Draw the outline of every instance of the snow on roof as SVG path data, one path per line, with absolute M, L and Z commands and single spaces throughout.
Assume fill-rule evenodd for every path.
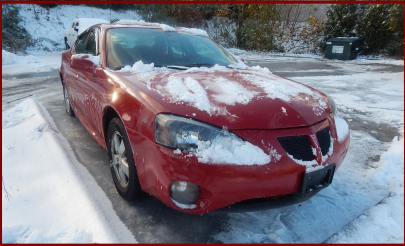
M 156 23 L 152 23 L 146 22 L 143 20 L 137 21 L 139 20 L 121 20 L 115 23 L 120 24 L 130 24 L 135 25 L 150 26 L 154 26 L 158 27 L 159 26 L 163 31 L 167 32 L 176 31 L 174 28 L 168 25 L 164 24 Z
M 127 20 L 123 19 L 115 23 L 120 24 L 130 24 L 135 25 L 150 26 L 154 26 L 158 27 L 159 26 L 163 31 L 168 32 L 174 32 L 176 31 L 189 34 L 207 37 L 209 37 L 208 33 L 204 30 L 199 29 L 195 28 L 184 28 L 182 27 L 178 28 L 174 28 L 170 26 L 165 24 L 155 23 L 146 22 L 143 20 Z
M 178 28 L 176 29 L 180 32 L 196 35 L 200 36 L 209 37 L 208 33 L 204 30 L 199 29 L 195 28 Z

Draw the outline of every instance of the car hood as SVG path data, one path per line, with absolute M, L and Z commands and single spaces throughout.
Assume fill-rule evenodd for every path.
M 306 126 L 311 125 L 325 119 L 331 111 L 329 101 L 325 95 L 310 87 L 273 74 L 267 70 L 256 67 L 242 70 L 238 69 L 230 69 L 216 65 L 212 68 L 193 68 L 183 71 L 166 69 L 143 71 L 123 71 L 115 72 L 129 88 L 134 85 L 143 90 L 167 109 L 168 113 L 185 116 L 212 124 L 221 127 L 225 127 L 229 129 L 275 129 Z

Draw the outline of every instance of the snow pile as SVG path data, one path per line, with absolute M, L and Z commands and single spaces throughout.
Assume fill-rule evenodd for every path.
M 226 79 L 222 77 L 220 77 L 215 80 L 213 85 L 210 87 L 217 93 L 213 95 L 215 101 L 229 105 L 235 105 L 235 103 L 248 104 L 256 94 L 256 93 L 248 90 L 240 84 Z
M 197 141 L 197 149 L 192 149 L 189 153 L 190 156 L 196 156 L 201 163 L 216 164 L 250 165 L 262 165 L 267 164 L 272 161 L 270 156 L 264 153 L 262 149 L 247 142 L 228 132 L 224 131 L 224 134 L 216 137 L 210 141 Z M 176 150 L 172 153 L 179 154 L 181 150 Z M 277 160 L 277 153 L 273 152 L 276 162 Z
M 209 37 L 208 33 L 204 30 L 199 29 L 195 28 L 178 28 L 177 30 L 180 32 L 186 33 L 194 35 L 202 36 L 207 37 Z
M 236 63 L 230 64 L 229 67 L 239 69 L 245 69 L 249 66 L 246 66 L 246 64 L 240 60 L 240 57 L 234 55 L 238 60 L 238 62 Z
M 206 111 L 207 113 L 211 114 L 213 110 L 213 106 L 211 104 L 206 91 L 199 83 L 199 82 L 195 80 L 188 76 L 183 82 L 183 79 L 175 76 L 170 76 L 168 79 L 169 82 L 167 83 L 166 88 L 170 96 L 170 100 L 174 102 L 184 102 L 189 104 L 197 108 L 202 111 Z
M 16 63 L 17 59 L 17 55 L 14 54 L 6 51 L 4 50 L 2 50 L 2 65 L 8 65 Z
M 336 128 L 338 139 L 339 142 L 343 142 L 345 140 L 349 133 L 349 127 L 347 123 L 343 118 L 337 116 L 336 115 L 334 119 L 335 121 Z
M 257 65 L 258 66 L 253 66 L 248 69 L 252 70 L 257 71 L 265 73 L 272 74 L 272 72 L 270 72 L 268 68 L 265 67 L 263 68 Z
M 113 211 L 112 205 L 106 196 L 86 169 L 77 162 L 72 151 L 51 121 L 47 120 L 49 116 L 33 99 L 27 99 L 11 109 L 2 112 L 2 176 L 3 182 L 2 197 L 2 243 L 102 243 L 135 242 L 133 236 L 119 219 Z
M 369 180 L 372 187 L 386 192 L 387 197 L 371 208 L 356 219 L 350 222 L 350 224 L 344 227 L 343 230 L 333 236 L 328 242 L 335 243 L 404 243 L 404 139 L 395 137 L 391 147 L 381 155 L 377 170 L 371 176 Z
M 12 53 L 2 50 L 2 65 L 24 64 L 39 63 L 45 63 L 44 61 L 36 57 L 31 55 L 25 56 L 18 56 Z
M 175 32 L 176 30 L 172 27 L 168 25 L 164 24 L 160 24 L 159 26 L 161 27 L 163 31 L 168 32 Z
M 137 61 L 132 67 L 127 65 L 118 72 L 129 72 L 133 73 L 138 72 L 150 72 L 154 71 L 154 63 L 149 64 L 145 64 L 141 61 Z

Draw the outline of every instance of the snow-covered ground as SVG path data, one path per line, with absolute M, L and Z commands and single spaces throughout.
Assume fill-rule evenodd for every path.
M 13 108 L 2 113 L 2 119 L 2 243 L 99 243 L 136 242 L 133 236 L 114 212 L 111 203 L 90 174 L 75 158 L 73 153 L 66 141 L 56 128 L 46 110 L 32 98 L 23 101 Z
M 42 51 L 43 52 L 36 52 L 35 56 L 33 55 L 24 56 L 20 55 L 16 55 L 3 50 L 2 53 L 2 75 L 12 75 L 24 73 L 41 72 L 45 72 L 57 69 L 60 67 L 61 61 L 61 54 L 63 51 L 50 52 L 50 53 Z

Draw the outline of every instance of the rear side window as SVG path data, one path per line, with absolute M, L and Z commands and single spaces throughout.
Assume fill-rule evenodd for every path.
M 85 53 L 85 44 L 86 40 L 89 35 L 89 32 L 85 32 L 79 36 L 77 42 L 76 40 L 75 46 L 72 53 L 75 54 L 81 54 Z
M 98 55 L 98 48 L 100 32 L 98 28 L 91 28 L 80 36 L 78 39 L 74 48 L 73 54 L 90 54 L 95 56 Z
M 85 45 L 84 53 L 86 53 L 91 54 L 95 56 L 96 54 L 96 46 L 97 42 L 96 41 L 96 37 L 95 30 L 93 29 L 91 29 L 87 38 L 87 41 Z

